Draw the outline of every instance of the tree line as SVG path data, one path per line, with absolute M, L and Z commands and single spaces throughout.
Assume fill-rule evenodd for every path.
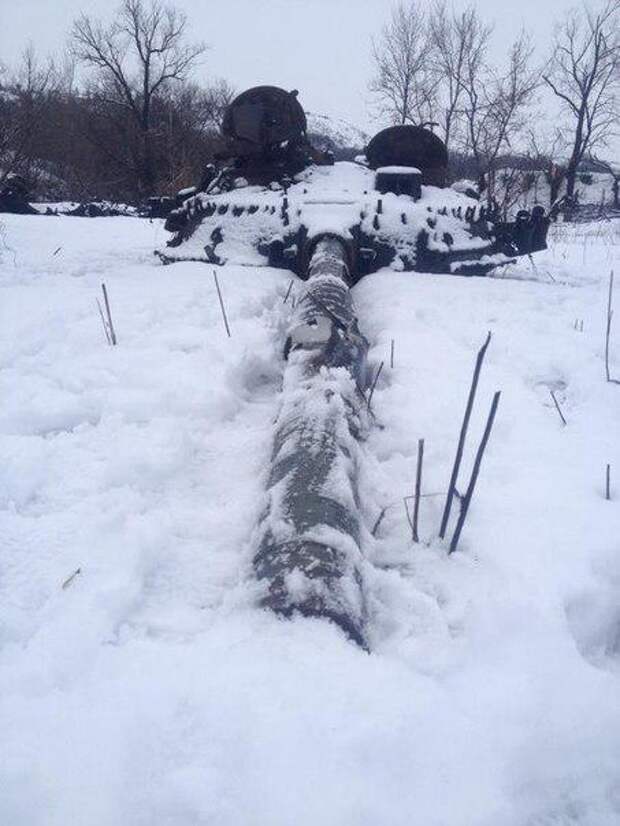
M 229 84 L 220 79 L 204 87 L 191 80 L 206 45 L 188 42 L 188 20 L 182 12 L 157 0 L 123 0 L 115 18 L 107 25 L 84 14 L 74 22 L 70 36 L 70 51 L 65 65 L 40 64 L 31 48 L 27 49 L 17 70 L 0 77 L 0 182 L 10 174 L 22 174 L 38 194 L 79 199 L 141 200 L 155 193 L 172 193 L 200 177 L 205 160 L 219 145 L 218 131 L 222 113 L 234 93 Z
M 141 200 L 154 193 L 167 195 L 199 179 L 206 160 L 220 147 L 219 122 L 235 91 L 224 79 L 201 85 L 194 80 L 206 44 L 190 40 L 186 15 L 161 0 L 123 0 L 110 24 L 83 14 L 72 25 L 68 55 L 62 66 L 39 62 L 32 48 L 26 50 L 19 66 L 11 72 L 0 66 L 0 184 L 9 174 L 23 174 L 38 195 L 79 199 Z M 599 157 L 619 131 L 620 43 L 620 7 L 617 0 L 604 0 L 596 7 L 585 6 L 569 12 L 557 23 L 553 42 L 543 65 L 535 65 L 531 35 L 522 30 L 506 48 L 503 66 L 491 60 L 493 29 L 473 4 L 458 13 L 446 0 L 436 0 L 430 5 L 400 2 L 373 45 L 375 72 L 370 87 L 383 117 L 392 123 L 428 125 L 447 143 L 454 177 L 475 176 L 493 193 L 498 169 L 508 166 L 542 170 L 554 201 L 561 189 L 573 196 L 578 172 L 584 162 L 615 175 L 615 194 L 618 198 L 618 170 Z M 543 88 L 558 102 L 559 125 L 544 131 L 535 126 L 536 106 Z
M 618 170 L 597 157 L 620 132 L 620 6 L 616 0 L 606 0 L 595 7 L 586 5 L 569 11 L 556 22 L 554 37 L 543 65 L 535 65 L 532 37 L 527 31 L 520 31 L 511 43 L 506 44 L 504 65 L 498 65 L 491 58 L 493 27 L 484 20 L 474 3 L 458 12 L 444 0 L 437 0 L 429 6 L 400 2 L 373 45 L 375 73 L 370 86 L 381 111 L 392 123 L 430 125 L 447 144 L 454 166 L 474 173 L 492 192 L 499 167 L 505 167 L 507 154 L 514 165 L 543 170 L 554 201 L 563 185 L 569 198 L 574 196 L 578 170 L 583 163 L 613 174 L 616 203 L 618 198 Z M 543 132 L 533 122 L 540 91 L 546 90 L 558 104 L 559 124 Z

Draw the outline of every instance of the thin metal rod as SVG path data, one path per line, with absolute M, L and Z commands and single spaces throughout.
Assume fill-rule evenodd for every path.
M 453 536 L 450 544 L 449 553 L 452 554 L 457 548 L 461 533 L 466 519 L 478 476 L 482 460 L 491 431 L 499 402 L 501 392 L 497 391 L 494 396 L 485 428 L 475 459 L 469 483 L 466 491 L 461 500 L 461 508 Z
M 370 410 L 373 394 L 380 375 L 384 365 L 384 362 L 382 361 L 376 373 L 372 384 L 367 403 L 367 409 Z
M 231 334 L 226 313 L 222 295 L 220 288 L 218 279 L 216 271 L 214 269 L 213 273 L 216 287 L 219 299 L 220 306 L 227 334 L 230 339 Z
M 403 503 L 407 520 L 411 529 L 413 530 L 413 525 L 412 520 L 409 509 L 408 502 L 413 497 L 409 496 L 407 497 L 403 497 Z
M 394 339 L 391 339 L 390 361 L 390 368 L 393 369 L 394 367 L 394 357 L 395 343 Z
M 111 347 L 112 343 L 109 333 L 108 328 L 99 299 L 97 298 L 96 300 L 103 327 L 107 342 Z
M 286 294 L 284 298 L 283 303 L 286 304 L 292 289 L 294 281 L 294 279 L 291 279 Z
M 606 466 L 606 500 L 611 500 L 611 494 L 610 479 L 611 467 L 609 463 Z
M 382 522 L 386 512 L 388 506 L 384 506 L 381 510 L 375 522 L 371 532 L 372 536 L 376 536 L 376 534 Z
M 564 426 L 566 426 L 567 422 L 562 412 L 553 390 L 550 390 L 550 394 L 554 402 L 556 408 Z
M 608 298 L 606 332 L 605 355 L 605 360 L 606 378 L 607 382 L 611 382 L 611 378 L 609 364 L 609 351 L 611 328 L 613 316 L 612 304 L 613 292 L 614 272 L 613 269 L 610 273 L 608 296 Z
M 491 339 L 491 332 L 489 331 L 485 342 L 479 351 L 477 356 L 468 399 L 462 424 L 456 454 L 451 476 L 439 534 L 442 540 L 445 536 L 454 495 L 470 419 L 475 397 L 480 374 L 486 352 Z
M 418 453 L 416 479 L 415 493 L 414 508 L 412 526 L 412 538 L 415 543 L 419 542 L 418 527 L 419 509 L 421 494 L 422 467 L 423 463 L 424 447 L 424 439 L 419 439 L 418 444 Z
M 81 568 L 78 567 L 62 584 L 61 586 L 63 590 L 66 590 L 73 581 L 81 572 Z
M 104 299 L 108 323 L 111 342 L 113 346 L 117 345 L 117 339 L 113 324 L 112 319 L 106 286 L 102 283 L 102 288 Z

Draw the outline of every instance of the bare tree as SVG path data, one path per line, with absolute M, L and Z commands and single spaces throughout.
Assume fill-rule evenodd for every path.
M 472 78 L 482 71 L 492 27 L 482 21 L 474 5 L 470 5 L 460 13 L 448 8 L 446 0 L 437 0 L 431 11 L 429 19 L 429 36 L 432 49 L 430 57 L 434 74 L 438 82 L 440 97 L 440 119 L 443 132 L 443 139 L 449 150 L 459 118 L 459 108 L 465 89 L 467 78 Z
M 408 122 L 419 123 L 431 120 L 433 116 L 435 85 L 429 66 L 427 27 L 425 17 L 413 4 L 406 5 L 401 1 L 393 10 L 388 24 L 384 26 L 378 42 L 373 42 L 373 54 L 376 73 L 368 88 L 376 95 L 382 111 L 395 123 L 404 124 Z
M 56 74 L 52 63 L 42 66 L 39 62 L 31 44 L 24 51 L 19 65 L 15 73 L 10 76 L 6 68 L 2 73 L 6 78 L 5 83 L 0 82 L 0 164 L 0 183 L 10 175 L 18 173 L 28 178 L 30 183 L 41 170 L 37 168 L 34 147 L 43 125 L 45 105 L 55 88 Z
M 206 144 L 222 149 L 219 128 L 226 108 L 233 98 L 235 93 L 233 87 L 225 80 L 219 79 L 206 88 L 190 83 L 181 84 L 159 101 L 162 110 L 159 119 L 167 123 L 165 153 L 168 176 L 168 190 L 172 192 L 188 185 L 197 175 L 202 175 L 205 159 Z
M 582 11 L 573 10 L 569 12 L 556 31 L 552 55 L 543 78 L 545 82 L 558 98 L 572 121 L 574 129 L 571 141 L 570 157 L 567 166 L 567 196 L 573 197 L 578 166 L 587 153 L 606 143 L 618 126 L 620 117 L 618 109 L 618 90 L 620 83 L 620 6 L 616 0 L 608 0 L 597 13 L 586 7 Z
M 561 190 L 566 178 L 566 165 L 557 160 L 564 141 L 562 130 L 557 128 L 554 132 L 540 136 L 535 130 L 530 130 L 528 155 L 531 159 L 536 169 L 542 170 L 545 180 L 549 187 L 549 206 L 553 207 L 559 199 Z
M 85 15 L 75 21 L 72 33 L 73 51 L 77 59 L 96 70 L 96 86 L 99 104 L 106 103 L 113 109 L 126 113 L 139 134 L 139 142 L 132 157 L 116 159 L 134 166 L 142 194 L 151 194 L 157 181 L 153 146 L 153 117 L 154 105 L 158 95 L 163 95 L 170 86 L 185 80 L 205 48 L 202 43 L 189 45 L 185 43 L 187 20 L 185 15 L 171 6 L 165 6 L 158 0 L 123 0 L 116 19 L 108 26 Z
M 221 123 L 226 109 L 236 95 L 236 90 L 229 82 L 222 78 L 218 78 L 202 92 L 202 101 L 201 112 L 204 123 L 204 129 L 209 127 L 219 129 Z
M 507 69 L 502 73 L 489 64 L 488 51 L 493 27 L 483 21 L 473 3 L 461 12 L 454 11 L 445 0 L 435 0 L 427 18 L 413 3 L 407 6 L 401 2 L 393 11 L 389 23 L 384 27 L 379 42 L 373 44 L 376 73 L 370 87 L 379 98 L 384 109 L 396 123 L 439 121 L 444 141 L 454 156 L 455 148 L 473 156 L 479 178 L 489 172 L 489 194 L 493 195 L 493 174 L 496 161 L 501 153 L 509 150 L 516 135 L 524 126 L 525 114 L 539 83 L 539 76 L 530 66 L 533 50 L 529 36 L 522 32 L 509 49 Z
M 463 83 L 463 102 L 462 111 L 466 127 L 466 148 L 473 153 L 479 176 L 489 175 L 489 194 L 493 196 L 493 178 L 495 162 L 502 151 L 510 148 L 515 136 L 525 126 L 525 114 L 539 82 L 537 73 L 530 66 L 533 49 L 529 35 L 522 31 L 509 50 L 508 65 L 504 73 L 500 73 L 486 64 L 484 50 L 469 52 L 466 57 L 466 66 Z

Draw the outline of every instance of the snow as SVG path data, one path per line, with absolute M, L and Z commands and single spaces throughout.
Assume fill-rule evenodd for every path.
M 405 166 L 394 165 L 390 166 L 378 167 L 376 171 L 377 174 L 398 175 L 420 175 L 421 173 L 420 169 L 412 166 Z
M 478 201 L 451 190 L 430 186 L 421 186 L 421 199 L 413 201 L 409 196 L 375 192 L 375 172 L 352 162 L 340 162 L 328 167 L 313 166 L 298 175 L 295 182 L 285 191 L 273 192 L 255 185 L 225 193 L 201 193 L 185 202 L 184 208 L 191 220 L 199 209 L 205 210 L 189 235 L 177 247 L 160 250 L 166 260 L 187 261 L 209 261 L 214 253 L 220 263 L 257 266 L 264 262 L 270 242 L 290 243 L 303 226 L 309 239 L 331 232 L 349 239 L 355 227 L 396 251 L 391 267 L 402 270 L 405 260 L 412 266 L 417 256 L 416 241 L 421 231 L 428 235 L 427 246 L 432 252 L 472 254 L 472 260 L 491 244 L 490 240 L 472 232 L 465 221 L 447 211 L 472 209 L 472 219 L 480 214 L 481 205 Z M 497 256 L 497 263 L 507 263 L 505 256 Z M 222 238 L 215 243 L 214 233 Z M 461 258 L 461 265 L 468 263 Z
M 135 207 L 124 203 L 101 200 L 88 200 L 84 202 L 68 201 L 42 201 L 33 203 L 32 206 L 42 214 L 46 214 L 48 210 L 57 214 L 67 213 L 79 207 L 84 204 L 93 204 L 103 210 L 115 210 L 124 216 L 129 216 L 134 217 L 137 211 Z
M 227 265 L 217 271 L 233 337 L 226 337 L 210 265 L 188 262 L 162 267 L 151 251 L 166 241 L 161 222 L 122 218 L 85 219 L 5 215 L 0 218 L 0 738 L 0 822 L 17 826 L 157 826 L 235 825 L 411 826 L 616 826 L 620 817 L 620 495 L 619 386 L 604 382 L 604 328 L 609 270 L 619 271 L 620 223 L 552 227 L 549 250 L 482 279 L 382 271 L 362 280 L 353 291 L 374 369 L 385 362 L 372 402 L 376 422 L 363 446 L 360 497 L 366 537 L 362 575 L 368 608 L 369 653 L 359 650 L 331 623 L 307 619 L 281 620 L 257 607 L 259 592 L 250 565 L 261 515 L 284 365 L 281 353 L 292 300 L 282 303 L 292 275 L 265 267 Z M 493 335 L 480 382 L 460 484 L 464 486 L 494 390 L 503 393 L 459 551 L 449 557 L 437 531 L 445 492 L 474 361 L 488 329 Z M 418 438 L 426 438 L 419 546 L 411 543 L 402 500 L 413 492 Z M 96 306 L 102 280 L 108 288 L 119 346 L 107 346 Z M 620 378 L 620 335 L 616 325 L 611 350 L 611 371 Z M 605 463 L 612 464 L 612 501 L 604 500 Z M 553 389 L 569 424 L 563 428 L 548 391 Z M 367 535 L 386 507 L 374 543 Z
M 312 136 L 325 137 L 338 148 L 362 148 L 368 143 L 369 135 L 343 118 L 335 117 L 306 111 L 307 125 L 307 131 Z

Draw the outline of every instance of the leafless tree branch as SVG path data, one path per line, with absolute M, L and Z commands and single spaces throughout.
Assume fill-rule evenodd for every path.
M 567 196 L 573 197 L 577 168 L 587 153 L 606 143 L 620 124 L 618 91 L 620 87 L 620 6 L 616 0 L 606 0 L 597 12 L 586 6 L 581 10 L 571 10 L 557 27 L 552 52 L 543 79 L 568 114 L 573 125 L 570 157 L 567 166 Z

